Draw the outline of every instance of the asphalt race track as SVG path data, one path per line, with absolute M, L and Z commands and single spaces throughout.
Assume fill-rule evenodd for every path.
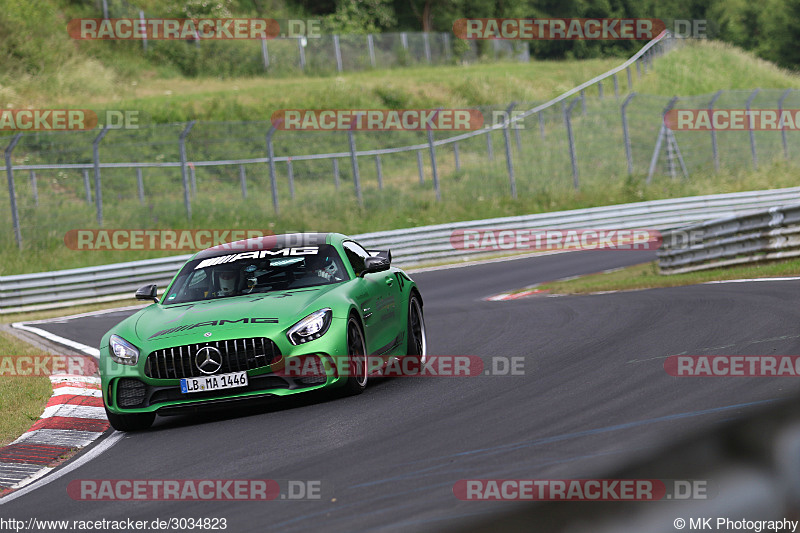
M 653 252 L 592 251 L 561 254 L 413 274 L 423 294 L 431 355 L 525 356 L 524 376 L 453 378 L 398 378 L 373 381 L 362 396 L 341 399 L 314 397 L 299 405 L 279 402 L 240 411 L 198 416 L 159 417 L 151 431 L 129 434 L 96 458 L 59 479 L 0 506 L 0 517 L 80 520 L 226 517 L 229 531 L 432 531 L 458 527 L 514 508 L 514 502 L 462 502 L 453 495 L 453 484 L 460 479 L 519 478 L 564 479 L 598 477 L 637 458 L 649 456 L 682 436 L 740 416 L 770 401 L 799 392 L 800 382 L 792 378 L 674 378 L 664 372 L 663 358 L 677 354 L 793 355 L 800 353 L 799 283 L 795 281 L 722 284 L 584 296 L 538 297 L 502 302 L 481 301 L 483 297 L 534 283 L 651 260 Z M 68 482 L 77 479 L 201 479 L 320 480 L 325 498 L 315 501 L 227 502 L 111 502 L 73 501 L 65 492 Z M 36 326 L 93 346 L 123 314 Z M 547 531 L 547 524 L 531 524 L 531 531 Z

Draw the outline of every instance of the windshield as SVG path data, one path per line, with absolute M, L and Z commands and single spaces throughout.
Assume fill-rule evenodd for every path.
M 208 258 L 192 260 L 183 267 L 164 300 L 165 304 L 181 303 L 276 291 L 280 291 L 333 284 L 346 280 L 348 276 L 338 254 L 333 246 L 325 244 L 298 248 L 283 248 L 227 254 Z

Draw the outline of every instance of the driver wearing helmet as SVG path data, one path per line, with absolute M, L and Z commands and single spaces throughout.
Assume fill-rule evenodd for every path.
M 215 295 L 218 297 L 229 296 L 233 295 L 237 293 L 238 271 L 234 269 L 226 269 L 216 272 L 218 288 L 219 288 Z
M 337 281 L 341 281 L 341 276 L 339 276 L 339 269 L 335 262 L 327 255 L 318 255 L 309 260 L 308 271 L 321 278 L 329 282 Z

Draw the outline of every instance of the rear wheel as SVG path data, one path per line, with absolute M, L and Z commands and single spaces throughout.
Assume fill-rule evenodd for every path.
M 155 417 L 155 413 L 143 413 L 127 414 L 123 415 L 112 413 L 106 408 L 106 415 L 112 427 L 119 431 L 138 431 L 148 429 L 154 421 Z
M 347 329 L 348 369 L 348 375 L 343 388 L 344 395 L 356 395 L 362 393 L 366 387 L 367 383 L 367 368 L 366 345 L 362 329 L 359 323 L 352 315 L 348 320 Z
M 425 323 L 419 296 L 416 294 L 412 293 L 409 302 L 407 333 L 408 338 L 407 349 L 407 361 L 405 366 L 412 372 L 418 373 L 423 369 L 427 361 L 427 341 Z

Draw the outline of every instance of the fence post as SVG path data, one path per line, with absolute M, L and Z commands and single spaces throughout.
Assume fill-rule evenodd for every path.
M 102 194 L 100 180 L 99 153 L 99 144 L 108 132 L 110 126 L 106 125 L 96 137 L 93 142 L 94 181 L 95 183 L 95 193 L 96 209 L 98 225 L 102 227 L 103 221 Z
M 789 159 L 788 147 L 785 123 L 781 128 L 782 142 L 784 154 L 785 159 Z M 783 108 L 783 103 L 785 99 L 790 93 L 792 89 L 786 89 L 779 99 L 778 104 L 778 114 L 780 118 Z
M 451 46 L 450 42 L 449 35 L 448 33 L 444 33 L 442 34 L 444 43 L 443 43 L 445 54 L 445 60 L 448 61 L 451 59 L 452 55 Z
M 142 175 L 142 171 L 140 167 L 136 167 L 137 185 L 137 189 L 138 197 L 140 205 L 144 205 L 144 192 Z
M 758 171 L 758 163 L 755 139 L 754 134 L 753 128 L 751 127 L 752 119 L 748 124 L 749 133 L 752 157 L 754 170 Z M 747 114 L 749 119 L 751 118 L 749 113 L 751 104 L 753 100 L 760 90 L 761 89 L 757 88 L 751 93 L 746 102 L 746 106 Z
M 380 158 L 380 154 L 375 156 L 377 174 L 378 184 L 379 191 L 383 189 L 383 180 L 382 167 Z
M 628 126 L 627 113 L 627 107 L 636 94 L 636 92 L 633 92 L 626 97 L 621 107 L 622 123 L 624 140 L 628 174 L 629 176 L 633 174 L 633 164 L 630 138 Z
M 22 133 L 17 133 L 6 148 L 4 152 L 8 187 L 9 193 L 12 222 L 16 242 L 19 249 L 22 250 L 22 241 L 20 225 L 15 193 L 15 185 L 13 175 L 13 170 L 11 160 L 11 155 L 22 136 Z
M 407 36 L 407 33 L 403 32 L 402 34 L 401 32 L 401 43 L 405 51 L 407 52 L 409 48 Z
M 376 67 L 375 55 L 374 51 L 373 34 L 367 34 L 367 41 L 368 49 L 370 60 L 371 67 L 374 68 Z
M 493 152 L 493 148 L 491 136 L 491 129 L 487 129 L 486 137 L 487 139 L 487 152 L 489 161 L 493 161 L 494 157 Z
M 613 74 L 614 94 L 615 98 L 619 98 L 619 84 L 618 79 L 616 74 L 617 73 Z
M 184 203 L 188 219 L 191 220 L 191 202 L 189 192 L 189 185 L 187 175 L 187 167 L 185 141 L 186 137 L 190 132 L 196 121 L 192 120 L 186 126 L 179 137 L 179 145 L 182 181 L 184 192 Z M 100 182 L 96 182 L 96 196 L 100 196 L 98 187 Z
M 143 10 L 139 10 L 140 27 L 143 37 L 142 41 L 143 45 L 143 53 L 147 53 L 148 44 L 147 39 L 146 25 L 144 12 Z
M 425 183 L 424 176 L 423 159 L 421 150 L 417 150 L 417 162 L 419 178 L 419 182 L 420 184 L 424 184 Z
M 243 164 L 239 164 L 239 174 L 240 182 L 242 197 L 245 201 L 247 198 L 247 193 L 246 172 Z
M 197 190 L 195 167 L 193 162 L 189 162 L 187 163 L 189 170 L 190 184 L 193 198 L 196 198 Z
M 264 65 L 264 69 L 267 70 L 269 66 L 270 61 L 269 60 L 269 56 L 266 38 L 262 38 L 261 43 L 262 57 Z
M 598 95 L 600 100 L 602 100 L 604 95 L 603 90 L 603 85 L 602 80 L 601 80 L 597 82 L 598 88 Z
M 342 60 L 339 36 L 338 34 L 334 34 L 333 37 L 335 55 L 337 67 L 337 72 L 341 73 L 343 68 L 342 65 Z
M 305 71 L 306 63 L 304 46 L 303 37 L 299 37 L 297 38 L 299 53 L 300 65 L 302 70 Z
M 507 167 L 512 198 L 516 198 L 517 194 L 511 148 L 510 135 L 511 119 L 510 119 L 513 108 L 516 106 L 516 102 L 512 102 L 506 110 L 506 118 L 505 125 L 503 129 L 503 133 L 504 137 Z
M 287 166 L 288 182 L 290 194 L 290 198 L 293 200 L 295 198 L 294 177 L 293 168 L 293 164 L 290 156 L 287 159 Z
M 427 132 L 431 161 L 434 186 L 436 197 L 437 202 L 441 200 L 441 196 L 438 177 L 438 172 L 435 154 L 435 149 L 432 129 L 428 126 Z
M 648 176 L 646 180 L 646 184 L 650 184 L 654 173 L 663 140 L 666 134 L 665 115 L 670 111 L 677 101 L 679 97 L 673 97 L 662 111 L 662 120 L 654 151 L 648 171 Z
M 586 116 L 586 98 L 585 89 L 581 89 L 580 94 L 581 101 L 582 107 L 582 115 Z
M 429 64 L 432 62 L 431 57 L 431 52 L 428 32 L 424 32 L 423 35 L 424 47 L 425 55 L 426 59 Z
M 567 131 L 573 179 L 573 186 L 576 191 L 579 187 L 579 176 L 574 138 L 571 122 L 571 113 L 578 100 L 574 99 L 564 111 L 564 118 Z
M 458 142 L 453 142 L 454 155 L 455 167 L 457 172 L 460 171 L 461 166 L 460 165 L 460 155 L 459 151 Z
M 363 207 L 363 201 L 360 183 L 360 179 L 358 163 L 356 153 L 356 149 L 353 131 L 352 128 L 348 130 L 348 137 L 354 181 L 355 190 L 359 205 Z M 355 125 L 355 120 L 352 124 Z
M 538 115 L 538 119 L 540 134 L 542 140 L 545 140 L 545 131 L 544 122 L 542 116 L 542 111 L 540 111 L 536 114 Z
M 103 16 L 104 19 L 108 19 L 109 17 L 107 0 L 102 0 Z
M 640 58 L 635 61 L 637 69 L 637 78 L 640 79 L 641 77 L 642 72 L 641 71 L 641 63 L 642 59 Z
M 30 170 L 30 178 L 33 198 L 35 207 L 38 207 L 39 203 L 38 195 L 37 178 L 34 170 Z
M 86 199 L 87 203 L 91 204 L 92 202 L 90 182 L 89 181 L 88 169 L 82 169 Z
M 333 168 L 335 187 L 337 191 L 339 190 L 340 186 L 340 175 L 339 168 L 338 159 L 334 158 L 333 161 Z
M 714 166 L 715 172 L 719 172 L 719 157 L 717 141 L 716 130 L 712 127 L 710 130 L 711 135 L 712 147 L 712 155 Z M 723 90 L 719 90 L 713 96 L 708 105 L 709 116 L 713 116 L 713 109 L 715 101 L 723 94 Z
M 630 67 L 629 65 L 628 67 L 626 67 L 627 80 L 628 84 L 628 91 L 630 92 L 633 87 L 633 85 Z
M 269 162 L 269 169 L 273 207 L 276 215 L 279 215 L 279 204 L 277 186 L 274 157 L 274 149 L 272 141 L 272 138 L 276 130 L 276 125 L 273 123 L 267 133 L 266 140 Z M 276 122 L 279 124 L 284 120 L 279 118 Z

